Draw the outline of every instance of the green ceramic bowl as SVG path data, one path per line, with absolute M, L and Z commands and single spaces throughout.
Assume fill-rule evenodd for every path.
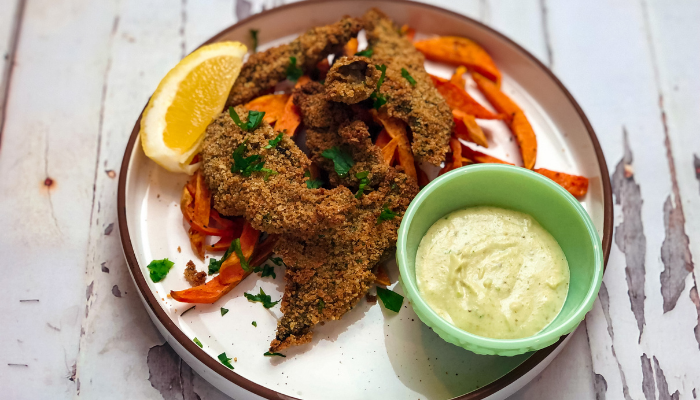
M 424 188 L 411 203 L 404 216 L 399 230 L 396 255 L 403 289 L 419 318 L 445 340 L 478 354 L 512 356 L 544 348 L 556 342 L 560 337 L 573 331 L 592 307 L 601 284 L 604 265 L 601 241 L 589 216 L 577 200 L 563 188 L 546 177 L 523 168 L 497 164 L 483 164 L 464 167 L 440 176 Z M 570 270 L 570 282 L 568 295 L 560 313 L 546 328 L 533 336 L 520 339 L 493 339 L 472 334 L 454 326 L 435 313 L 423 299 L 418 290 L 415 273 L 415 259 L 419 243 L 433 223 L 450 212 L 468 207 L 482 205 L 499 207 L 527 213 L 536 219 L 557 241 L 566 255 Z

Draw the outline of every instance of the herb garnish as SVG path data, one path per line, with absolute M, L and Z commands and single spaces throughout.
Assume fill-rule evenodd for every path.
M 321 188 L 324 182 L 320 179 L 308 179 L 306 182 L 306 185 L 308 189 L 316 189 Z M 308 177 L 310 178 L 310 171 L 307 170 L 304 175 L 304 177 Z
M 188 312 L 192 310 L 193 308 L 194 310 L 196 306 L 197 305 L 193 306 L 181 313 L 183 314 L 179 315 L 182 317 L 183 316 Z
M 158 282 L 164 279 L 167 274 L 174 264 L 174 263 L 167 258 L 160 260 L 155 260 L 151 261 L 147 267 L 150 273 L 150 277 L 153 282 Z
M 255 327 L 257 327 L 257 322 L 256 321 L 252 321 L 252 325 Z
M 378 218 L 377 223 L 378 224 L 384 221 L 390 220 L 395 218 L 398 214 L 392 211 L 385 205 L 384 205 L 383 209 Z
M 284 135 L 281 131 L 274 139 L 268 141 L 269 144 L 264 147 L 264 149 L 270 149 L 276 147 L 282 139 Z
M 229 114 L 232 119 L 237 126 L 244 131 L 251 131 L 257 128 L 263 120 L 265 113 L 264 111 L 256 111 L 252 110 L 248 112 L 247 122 L 243 123 L 233 107 L 231 105 L 229 108 Z
M 276 275 L 274 271 L 274 267 L 269 265 L 264 264 L 266 265 L 255 267 L 254 267 L 253 271 L 254 273 L 261 272 L 261 278 L 265 277 L 270 276 L 274 279 L 276 278 Z
M 231 246 L 239 259 L 241 267 L 244 271 L 248 272 L 252 271 L 249 264 L 242 252 L 242 250 L 240 242 L 240 238 L 236 238 L 232 243 Z
M 360 180 L 360 181 L 357 193 L 356 193 L 355 197 L 359 199 L 362 196 L 364 191 L 366 187 L 369 183 L 368 175 L 369 173 L 368 171 L 364 171 L 356 174 L 355 177 Z
M 393 291 L 385 288 L 377 287 L 377 295 L 381 300 L 385 307 L 390 310 L 399 313 L 404 297 Z
M 405 68 L 402 68 L 401 70 L 401 74 L 411 85 L 415 87 L 416 83 L 415 79 L 413 78 Z
M 375 65 L 376 68 L 381 71 L 381 75 L 378 81 L 376 86 L 376 90 L 374 91 L 370 97 L 374 101 L 373 108 L 377 110 L 383 105 L 387 103 L 386 96 L 380 93 L 380 88 L 384 81 L 386 74 L 386 65 L 382 64 L 383 65 Z
M 279 353 L 268 352 L 270 351 L 264 353 L 264 356 L 275 356 L 286 357 L 286 355 Z
M 232 359 L 227 357 L 225 352 L 218 355 L 218 358 L 222 364 L 229 368 L 233 370 L 234 368 L 230 362 L 231 360 Z
M 253 53 L 255 53 L 257 52 L 258 42 L 258 33 L 259 31 L 254 29 L 250 29 L 250 31 L 249 31 L 251 36 L 252 42 Z
M 224 254 L 222 258 L 218 261 L 212 258 L 209 259 L 208 274 L 211 275 L 219 272 L 220 268 L 222 264 L 230 255 L 234 250 L 234 244 L 233 241 Z
M 303 75 L 303 70 L 299 67 L 297 66 L 296 61 L 297 63 L 296 57 L 290 57 L 290 63 L 287 68 L 286 72 L 287 76 L 287 79 L 293 82 L 297 82 L 299 78 Z
M 334 164 L 335 171 L 340 177 L 344 177 L 349 171 L 354 164 L 354 162 L 351 155 L 338 147 L 336 146 L 330 148 L 323 151 L 321 155 L 325 158 L 332 160 Z
M 271 257 L 269 260 L 273 262 L 275 265 L 280 266 L 285 266 L 286 268 L 286 265 L 282 259 L 283 258 L 277 257 Z
M 233 161 L 231 168 L 231 173 L 240 172 L 244 177 L 249 177 L 254 172 L 265 172 L 264 179 L 266 181 L 271 174 L 277 174 L 277 172 L 263 167 L 265 162 L 260 155 L 254 155 L 247 157 L 242 157 L 246 149 L 246 143 L 245 141 L 235 149 L 232 155 Z
M 228 309 L 221 307 L 220 311 L 221 313 L 222 318 L 225 314 L 229 312 L 229 309 Z
M 253 295 L 248 293 L 244 293 L 244 295 L 249 301 L 254 302 L 261 302 L 264 307 L 268 309 L 274 307 L 279 301 L 272 302 L 270 295 L 265 294 L 265 293 L 261 287 L 259 295 Z
M 361 56 L 369 58 L 373 55 L 373 49 L 368 47 L 365 50 L 355 53 L 355 56 Z
M 193 340 L 193 342 L 197 344 L 200 348 L 203 348 L 203 345 L 200 340 L 196 337 Z
M 321 299 L 320 298 L 318 305 L 318 309 L 319 313 L 321 313 L 325 307 L 325 302 Z

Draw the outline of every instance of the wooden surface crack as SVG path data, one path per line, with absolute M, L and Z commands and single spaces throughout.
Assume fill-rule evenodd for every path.
M 602 282 L 598 297 L 602 307 L 607 326 L 607 330 L 611 340 L 611 352 L 617 364 L 620 375 L 624 399 L 627 400 L 632 400 L 632 399 L 629 393 L 629 389 L 624 371 L 615 351 L 614 344 L 614 333 L 612 325 L 612 320 L 610 316 L 610 304 L 609 295 L 605 283 Z M 605 388 L 607 391 L 607 382 L 603 379 L 605 383 Z M 596 397 L 598 397 L 598 390 L 596 390 Z
M 0 106 L 0 148 L 2 145 L 2 140 L 4 129 L 7 107 L 11 84 L 12 75 L 14 70 L 16 59 L 16 55 L 22 28 L 22 23 L 24 19 L 24 13 L 26 4 L 26 0 L 19 0 L 16 9 L 16 14 L 14 20 L 14 25 L 11 32 L 9 49 L 6 55 L 7 61 L 4 67 L 2 79 L 0 82 Z

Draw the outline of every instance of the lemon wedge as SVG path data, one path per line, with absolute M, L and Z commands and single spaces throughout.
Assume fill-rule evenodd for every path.
M 172 172 L 183 172 L 192 174 L 198 166 L 189 164 L 199 150 L 207 127 L 215 116 L 221 112 L 234 82 L 240 72 L 247 49 L 245 45 L 238 42 L 221 42 L 202 47 L 181 60 L 162 80 L 150 100 L 142 116 L 140 135 L 145 154 L 159 165 Z

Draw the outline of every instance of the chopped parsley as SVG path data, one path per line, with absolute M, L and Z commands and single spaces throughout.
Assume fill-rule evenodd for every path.
M 380 93 L 380 88 L 384 81 L 386 74 L 386 65 L 382 64 L 383 65 L 375 65 L 376 68 L 381 71 L 381 75 L 378 81 L 376 86 L 376 90 L 374 91 L 370 97 L 374 101 L 373 108 L 377 110 L 383 105 L 387 102 L 386 96 Z
M 246 131 L 251 131 L 257 128 L 263 120 L 265 113 L 264 111 L 256 111 L 252 110 L 248 112 L 247 122 L 243 123 L 233 107 L 231 105 L 229 108 L 229 114 L 234 122 L 241 130 Z
M 265 172 L 264 181 L 272 174 L 277 174 L 277 172 L 263 167 L 265 162 L 260 155 L 254 155 L 247 157 L 242 156 L 246 150 L 246 142 L 244 142 L 235 149 L 232 155 L 233 161 L 231 168 L 232 173 L 240 172 L 242 176 L 249 177 L 254 172 Z
M 395 312 L 399 312 L 403 301 L 404 297 L 393 291 L 385 288 L 377 287 L 377 295 L 380 299 L 386 308 L 390 310 Z
M 230 255 L 234 250 L 234 244 L 233 241 L 226 251 L 221 259 L 217 261 L 213 258 L 209 258 L 208 274 L 211 275 L 219 272 L 220 268 L 222 264 Z
M 378 218 L 377 223 L 378 224 L 384 221 L 390 220 L 395 218 L 398 214 L 392 211 L 385 205 L 383 209 Z
M 286 265 L 282 259 L 283 258 L 277 257 L 271 257 L 270 260 L 272 262 L 276 265 L 279 266 L 286 266 Z
M 229 309 L 228 309 L 221 307 L 220 309 L 221 315 L 222 317 L 229 312 Z
M 322 186 L 324 182 L 320 179 L 308 179 L 306 182 L 306 185 L 308 189 L 316 189 L 322 187 Z M 310 171 L 307 170 L 304 175 L 304 177 L 308 177 L 310 178 Z
M 270 149 L 276 147 L 282 139 L 284 135 L 281 131 L 277 136 L 277 137 L 273 139 L 268 141 L 269 144 L 264 147 L 264 149 Z
M 369 173 L 368 171 L 364 171 L 356 174 L 355 177 L 359 179 L 360 181 L 357 193 L 356 193 L 355 197 L 359 199 L 363 194 L 364 191 L 366 187 L 369 183 L 368 175 Z
M 253 270 L 254 273 L 261 272 L 261 276 L 262 278 L 270 276 L 274 279 L 276 278 L 276 275 L 274 271 L 274 267 L 269 265 L 264 264 L 266 265 L 255 267 Z
M 150 273 L 150 277 L 153 282 L 159 282 L 163 280 L 170 270 L 175 263 L 165 258 L 161 260 L 155 260 L 151 261 L 147 267 Z
M 231 360 L 232 359 L 227 357 L 225 352 L 218 355 L 218 358 L 222 364 L 229 368 L 233 370 L 234 368 L 230 362 Z
M 255 327 L 257 327 L 257 322 L 256 321 L 252 321 L 252 325 Z
M 193 309 L 195 309 L 196 306 L 193 306 L 183 312 L 182 313 L 180 316 L 182 317 L 183 316 L 187 313 Z
M 274 352 L 274 353 L 269 351 L 264 353 L 264 356 L 275 356 L 286 357 L 286 355 L 279 353 Z
M 415 79 L 413 78 L 405 68 L 402 68 L 401 70 L 401 74 L 411 85 L 415 87 L 416 83 Z
M 354 164 L 354 162 L 351 155 L 345 151 L 336 146 L 330 148 L 323 151 L 321 155 L 325 158 L 332 160 L 334 164 L 334 168 L 336 173 L 341 177 L 346 176 L 349 171 Z
M 265 293 L 261 287 L 259 295 L 253 295 L 248 293 L 244 293 L 244 295 L 249 301 L 254 302 L 261 302 L 264 307 L 268 309 L 274 307 L 279 301 L 272 302 L 270 295 L 265 294 Z
M 259 31 L 254 29 L 250 29 L 250 33 L 252 41 L 252 45 L 253 53 L 255 53 L 257 52 L 258 42 L 258 33 Z
M 249 272 L 251 269 L 249 264 L 242 252 L 242 250 L 240 242 L 240 238 L 236 238 L 236 239 L 232 241 L 231 247 L 232 247 L 240 262 L 241 266 L 244 271 Z
M 322 312 L 325 307 L 325 302 L 321 299 L 320 298 L 318 305 L 318 309 L 319 313 Z
M 193 342 L 199 346 L 201 348 L 203 348 L 203 345 L 200 340 L 196 337 L 193 340 Z
M 369 58 L 371 58 L 373 54 L 373 49 L 368 47 L 365 50 L 355 53 L 355 56 L 361 56 Z
M 293 82 L 297 82 L 299 78 L 303 75 L 303 70 L 299 67 L 298 67 L 296 63 L 297 63 L 296 57 L 290 57 L 290 63 L 287 68 L 286 72 L 287 76 L 287 79 Z

